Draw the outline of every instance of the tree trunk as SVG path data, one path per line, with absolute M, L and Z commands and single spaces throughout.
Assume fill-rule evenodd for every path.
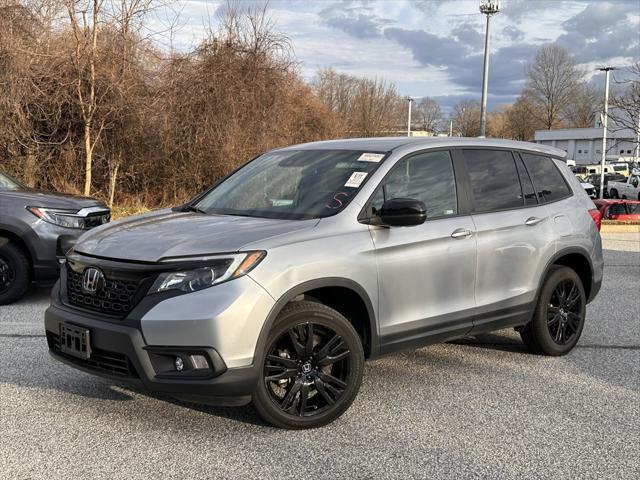
M 120 162 L 118 161 L 113 168 L 111 172 L 110 178 L 109 197 L 109 202 L 108 204 L 111 209 L 113 206 L 115 194 L 116 184 L 119 167 Z
M 89 123 L 85 123 L 83 130 L 83 135 L 85 155 L 85 174 L 84 195 L 89 196 L 91 191 L 92 171 L 92 157 L 93 149 L 91 141 L 91 126 Z

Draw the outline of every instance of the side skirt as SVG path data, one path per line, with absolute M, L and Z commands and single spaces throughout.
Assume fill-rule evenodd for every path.
M 499 308 L 503 303 L 492 305 L 484 308 L 484 312 L 480 313 L 476 310 L 461 312 L 459 317 L 456 321 L 452 321 L 451 315 L 425 319 L 417 322 L 413 322 L 414 328 L 409 328 L 403 332 L 398 329 L 393 332 L 380 335 L 380 355 L 384 355 L 398 351 L 422 347 L 433 344 L 445 342 L 471 334 L 484 333 L 506 328 L 518 327 L 527 324 L 532 318 L 535 307 L 535 301 L 518 305 Z

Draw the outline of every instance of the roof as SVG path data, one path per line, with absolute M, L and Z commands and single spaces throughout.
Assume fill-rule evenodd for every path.
M 567 156 L 565 151 L 544 145 L 527 142 L 488 138 L 446 137 L 433 136 L 435 137 L 379 137 L 343 139 L 306 143 L 285 147 L 281 150 L 311 150 L 316 149 L 320 150 L 329 149 L 358 150 L 365 151 L 388 152 L 404 146 L 427 147 L 488 147 L 507 148 L 533 151 L 563 158 Z

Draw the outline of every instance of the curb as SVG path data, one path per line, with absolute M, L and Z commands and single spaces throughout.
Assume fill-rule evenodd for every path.
M 601 233 L 640 233 L 640 225 L 628 224 L 607 224 L 603 223 L 601 226 Z

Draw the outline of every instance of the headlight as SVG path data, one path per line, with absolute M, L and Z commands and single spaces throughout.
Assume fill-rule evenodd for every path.
M 77 210 L 70 210 L 39 207 L 27 207 L 27 210 L 36 216 L 49 223 L 68 228 L 81 229 L 85 228 L 85 218 L 77 215 Z
M 203 263 L 203 266 L 184 270 L 161 273 L 151 287 L 148 293 L 154 293 L 171 290 L 179 290 L 185 292 L 194 292 L 245 275 L 255 267 L 267 253 L 263 251 L 256 251 L 244 253 L 194 258 L 183 258 L 167 259 L 163 262 L 192 261 Z

